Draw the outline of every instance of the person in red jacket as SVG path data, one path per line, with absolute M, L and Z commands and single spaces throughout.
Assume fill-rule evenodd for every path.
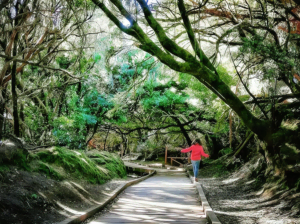
M 205 153 L 202 146 L 200 145 L 201 143 L 199 139 L 197 139 L 193 145 L 191 147 L 181 150 L 182 153 L 186 153 L 191 151 L 192 152 L 191 156 L 191 160 L 193 168 L 194 176 L 196 182 L 198 182 L 198 177 L 197 179 L 199 167 L 201 159 L 201 156 L 203 156 L 207 158 L 209 157 L 209 155 Z

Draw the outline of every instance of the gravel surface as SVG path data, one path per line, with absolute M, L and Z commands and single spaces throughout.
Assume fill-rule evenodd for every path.
M 199 176 L 200 183 L 202 184 L 204 192 L 210 205 L 215 212 L 222 224 L 300 224 L 300 214 L 299 210 L 300 204 L 300 193 L 293 190 L 285 190 L 278 192 L 272 193 L 264 188 L 264 186 L 256 183 L 256 179 L 250 178 L 249 172 L 243 166 L 243 168 L 224 177 L 211 177 L 212 174 L 209 175 L 206 168 L 200 170 Z

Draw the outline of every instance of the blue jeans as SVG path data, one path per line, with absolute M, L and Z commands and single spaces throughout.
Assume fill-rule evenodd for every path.
M 194 176 L 196 178 L 197 178 L 199 169 L 200 161 L 201 160 L 191 160 L 193 168 Z

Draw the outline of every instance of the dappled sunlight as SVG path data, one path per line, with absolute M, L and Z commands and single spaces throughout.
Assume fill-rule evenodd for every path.
M 229 179 L 222 181 L 223 183 L 227 184 L 235 182 L 241 178 L 232 178 L 230 179 Z
M 198 196 L 195 191 L 195 189 L 186 176 L 184 172 L 174 175 L 166 175 L 164 176 L 156 175 L 136 185 L 129 187 L 113 206 L 111 211 L 98 218 L 99 219 L 89 224 L 112 223 L 201 223 L 206 223 L 206 218 L 198 200 Z
M 257 180 L 254 179 L 252 180 L 251 180 L 245 183 L 246 184 L 248 185 L 253 183 Z
M 254 211 L 256 212 L 251 211 L 251 217 L 247 212 L 243 211 L 226 211 L 228 212 L 218 211 L 214 210 L 215 213 L 218 214 L 228 215 L 232 216 L 245 217 L 250 217 L 256 218 L 261 217 L 267 212 L 264 210 Z
M 83 201 L 89 204 L 92 204 L 89 200 L 88 201 L 84 195 L 83 195 L 75 188 L 74 187 L 70 182 L 65 181 L 64 184 L 64 185 L 76 195 Z
M 75 149 L 74 152 L 74 153 L 79 156 L 81 156 L 81 153 L 76 151 Z
M 79 158 L 88 165 L 89 165 L 89 164 L 86 160 L 85 158 Z
M 81 185 L 76 183 L 72 181 L 70 181 L 71 184 L 83 191 L 87 194 L 90 195 L 90 193 L 84 189 Z
M 101 171 L 106 174 L 109 174 L 109 171 L 105 168 L 98 165 L 95 166 Z
M 78 211 L 71 208 L 67 206 L 62 204 L 58 201 L 56 201 L 56 204 L 63 209 L 70 213 L 74 215 L 82 215 L 86 213 L 84 212 Z
M 162 208 L 172 208 L 186 210 L 200 210 L 200 205 L 190 205 L 182 203 L 169 203 L 165 202 L 151 201 L 138 201 L 138 205 L 141 206 L 139 205 L 150 206 L 148 205 Z M 126 199 L 121 199 L 123 200 L 119 202 L 126 202 L 126 204 L 133 204 L 131 205 L 137 204 L 137 202 L 136 200 Z
M 156 194 L 161 196 L 165 196 L 165 197 L 167 196 L 175 198 L 178 198 L 185 199 L 185 196 L 183 195 L 179 195 L 171 194 L 167 192 L 160 190 L 153 190 L 155 191 L 150 191 Z
M 161 188 L 165 187 L 172 188 L 176 188 L 180 187 L 181 189 L 188 188 L 192 188 L 192 187 L 191 183 L 187 182 L 183 183 L 179 181 L 181 180 L 176 181 L 168 182 L 168 179 L 164 180 L 158 180 L 149 182 L 151 181 L 146 181 L 140 185 L 136 185 L 132 187 L 137 188 L 145 188 L 143 187 L 150 188 L 154 187 L 157 188 Z
M 71 215 L 64 210 L 56 210 L 59 214 L 65 217 L 69 217 L 67 216 Z
M 39 196 L 40 195 L 45 199 L 47 199 L 47 195 L 46 197 L 42 192 L 38 191 Z

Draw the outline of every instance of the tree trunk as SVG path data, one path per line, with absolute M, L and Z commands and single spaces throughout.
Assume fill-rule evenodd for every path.
M 172 115 L 172 119 L 176 122 L 185 138 L 189 146 L 193 145 L 192 144 L 192 142 L 187 132 L 184 127 L 181 123 L 179 119 L 177 117 L 173 116 Z
M 5 107 L 5 103 L 4 101 L 0 101 L 0 141 L 3 137 L 4 132 L 3 134 L 3 128 L 5 124 L 4 121 L 5 120 L 4 115 Z
M 26 135 L 25 134 L 24 124 L 25 122 L 24 107 L 24 103 L 21 103 L 20 110 L 20 118 L 22 126 L 21 124 L 22 129 L 21 127 L 22 132 L 22 136 Z
M 12 93 L 13 109 L 14 127 L 14 132 L 15 136 L 19 137 L 20 135 L 19 125 L 18 102 L 18 98 L 16 90 L 16 74 L 17 62 L 15 61 L 13 61 L 12 72 Z M 13 52 L 13 56 L 16 56 L 17 54 L 17 49 L 18 35 L 17 33 L 14 42 Z M 16 19 L 15 24 L 17 24 L 17 20 Z

